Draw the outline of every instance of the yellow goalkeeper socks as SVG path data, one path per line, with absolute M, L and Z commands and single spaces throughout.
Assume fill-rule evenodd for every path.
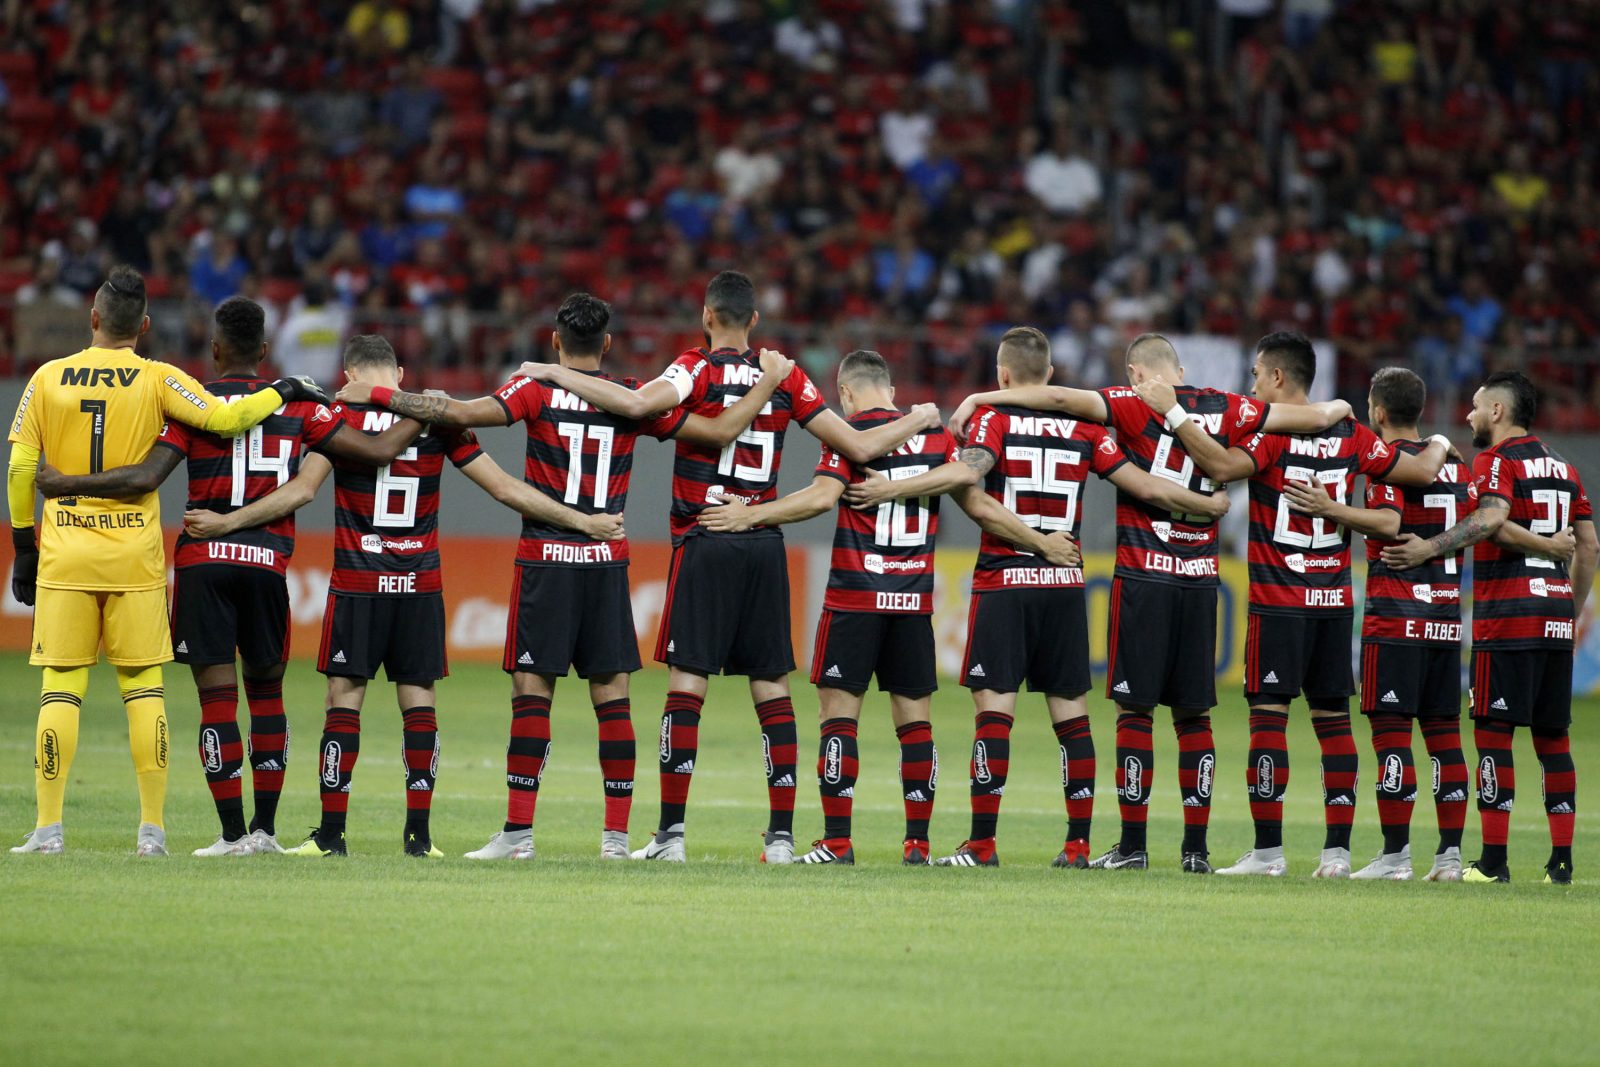
M 45 667 L 36 733 L 35 778 L 38 828 L 61 822 L 68 776 L 78 743 L 80 708 L 88 687 L 89 671 L 87 667 L 64 670 Z
M 128 717 L 130 746 L 138 782 L 142 822 L 162 828 L 170 739 L 165 709 L 162 668 L 157 665 L 143 668 L 118 668 L 118 682 Z

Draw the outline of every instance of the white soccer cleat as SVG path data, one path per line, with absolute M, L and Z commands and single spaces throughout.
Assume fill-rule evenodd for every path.
M 248 844 L 248 854 L 256 855 L 265 854 L 282 854 L 286 852 L 273 835 L 260 828 L 248 834 L 245 840 Z
M 1380 853 L 1371 863 L 1350 875 L 1352 879 L 1408 881 L 1414 877 L 1409 844 L 1397 853 Z
M 644 848 L 629 853 L 632 860 L 656 860 L 665 862 L 686 863 L 686 847 L 683 835 L 675 834 L 665 837 L 658 831 L 651 838 Z
M 253 849 L 250 835 L 246 835 L 232 842 L 221 836 L 211 845 L 193 851 L 192 855 L 196 857 L 208 858 L 230 856 L 245 856 L 253 854 Z
M 1463 871 L 1459 847 L 1451 847 L 1435 855 L 1430 871 L 1425 876 L 1425 880 L 1432 882 L 1458 882 L 1462 881 Z
M 149 823 L 141 823 L 137 834 L 135 856 L 140 857 L 165 857 L 169 855 L 167 848 L 164 829 Z
M 603 830 L 600 847 L 600 858 L 604 860 L 625 860 L 630 857 L 630 853 L 627 832 L 621 831 Z
M 1232 876 L 1247 875 L 1274 877 L 1283 877 L 1287 872 L 1287 863 L 1281 847 L 1266 849 L 1253 849 L 1242 856 L 1235 865 L 1217 870 L 1215 874 Z
M 26 835 L 22 844 L 8 850 L 13 854 L 26 854 L 57 855 L 64 852 L 64 834 L 63 825 L 60 821 L 37 828 Z
M 531 860 L 535 858 L 535 850 L 532 829 L 520 831 L 501 831 L 494 834 L 485 846 L 477 850 L 466 853 L 465 858 L 475 860 Z
M 795 862 L 795 848 L 792 833 L 773 833 L 769 832 L 764 834 L 764 849 L 759 861 L 766 864 L 791 864 Z
M 1313 878 L 1339 879 L 1349 878 L 1351 873 L 1350 850 L 1336 847 L 1322 849 L 1319 865 L 1313 873 Z

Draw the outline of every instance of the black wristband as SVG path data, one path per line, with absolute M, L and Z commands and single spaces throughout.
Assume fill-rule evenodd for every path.
M 13 526 L 11 532 L 13 548 L 18 555 L 29 553 L 36 553 L 38 549 L 35 534 L 35 526 Z

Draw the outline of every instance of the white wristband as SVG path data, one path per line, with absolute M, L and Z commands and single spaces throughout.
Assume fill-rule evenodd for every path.
M 1176 403 L 1166 413 L 1164 417 L 1165 428 L 1173 432 L 1186 421 L 1188 416 L 1186 411 L 1180 403 Z
M 1451 442 L 1447 436 L 1437 433 L 1430 436 L 1430 442 L 1437 442 L 1448 451 L 1452 446 Z

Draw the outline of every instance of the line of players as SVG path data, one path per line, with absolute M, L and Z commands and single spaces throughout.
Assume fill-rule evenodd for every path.
M 445 673 L 435 518 L 444 455 L 523 516 L 504 666 L 514 676 L 506 826 L 470 858 L 529 858 L 555 679 L 574 667 L 591 683 L 607 799 L 602 856 L 626 857 L 634 757 L 627 677 L 637 667 L 621 520 L 635 435 L 676 437 L 672 567 L 658 655 L 673 671 L 660 734 L 662 821 L 636 859 L 684 860 L 684 816 L 708 674 L 747 674 L 761 729 L 771 807 L 762 860 L 791 861 L 798 736 L 790 701 L 787 579 L 779 527 L 842 506 L 811 676 L 820 693 L 824 836 L 801 861 L 849 863 L 857 720 L 872 675 L 891 696 L 906 804 L 905 862 L 924 863 L 938 765 L 927 714 L 933 688 L 932 559 L 939 495 L 949 492 L 984 527 L 963 673 L 978 710 L 971 764 L 972 834 L 942 865 L 991 865 L 1017 695 L 1024 681 L 1043 694 L 1061 749 L 1068 831 L 1057 866 L 1144 867 L 1153 707 L 1173 708 L 1185 817 L 1182 868 L 1210 871 L 1205 839 L 1215 762 L 1208 713 L 1214 702 L 1218 481 L 1251 477 L 1250 773 L 1257 848 L 1225 873 L 1283 874 L 1281 819 L 1288 698 L 1305 690 L 1322 746 L 1328 837 L 1318 875 L 1348 875 L 1356 761 L 1348 714 L 1351 607 L 1348 529 L 1406 539 L 1389 551 L 1445 556 L 1411 596 L 1369 593 L 1362 690 L 1379 750 L 1384 852 L 1361 876 L 1409 877 L 1408 815 L 1415 792 L 1407 713 L 1424 718 L 1444 836 L 1430 878 L 1456 878 L 1466 773 L 1457 730 L 1459 679 L 1445 659 L 1459 655 L 1459 547 L 1482 535 L 1496 558 L 1543 570 L 1545 599 L 1565 604 L 1568 697 L 1573 585 L 1586 592 L 1593 567 L 1593 529 L 1576 475 L 1555 458 L 1534 454 L 1572 481 L 1561 514 L 1537 512 L 1556 490 L 1524 478 L 1456 528 L 1450 521 L 1472 494 L 1442 442 L 1414 442 L 1422 383 L 1404 371 L 1374 380 L 1373 421 L 1393 447 L 1349 418 L 1348 405 L 1307 403 L 1315 361 L 1303 337 L 1263 338 L 1255 365 L 1259 400 L 1186 386 L 1172 346 L 1151 335 L 1129 347 L 1130 387 L 1093 392 L 1048 386 L 1049 345 L 1028 327 L 1008 331 L 998 351 L 999 393 L 969 399 L 951 422 L 961 450 L 928 407 L 900 416 L 885 363 L 872 352 L 851 353 L 838 370 L 845 421 L 828 412 L 807 376 L 774 353 L 751 354 L 747 339 L 759 320 L 748 279 L 728 271 L 707 287 L 705 348 L 685 353 L 652 383 L 617 382 L 600 373 L 609 309 L 594 297 L 573 296 L 557 316 L 557 364 L 531 364 L 493 396 L 467 402 L 401 392 L 392 351 L 377 337 L 352 341 L 340 404 L 311 412 L 247 448 L 175 434 L 141 466 L 77 478 L 41 475 L 47 494 L 146 492 L 188 454 L 192 481 L 173 623 L 179 659 L 193 664 L 202 698 L 201 754 L 224 827 L 209 855 L 277 850 L 271 818 L 286 748 L 263 692 L 282 671 L 286 606 L 250 621 L 234 605 L 278 602 L 296 508 L 311 498 L 330 468 L 314 451 L 295 475 L 300 440 L 317 449 L 344 423 L 388 438 L 390 464 L 336 463 L 337 550 L 318 668 L 330 677 L 321 751 L 322 823 L 296 853 L 339 854 L 365 686 L 383 663 L 403 709 L 408 784 L 407 852 L 434 856 L 426 817 L 438 760 L 432 684 Z M 1085 603 L 1076 547 L 1081 488 L 1091 470 L 1119 487 L 1109 695 L 1117 702 L 1117 785 L 1123 824 L 1119 845 L 1090 863 L 1088 841 L 1094 789 Z M 1504 640 L 1550 649 L 1541 675 L 1483 644 L 1484 719 L 1477 732 L 1486 852 L 1476 869 L 1501 878 L 1509 767 L 1508 708 L 1529 707 L 1549 792 L 1566 744 L 1548 687 L 1559 673 L 1561 636 L 1515 623 Z M 811 486 L 778 500 L 774 482 L 788 421 L 808 428 L 826 446 Z M 528 424 L 527 487 L 494 468 L 466 427 Z M 244 657 L 257 817 L 243 825 L 233 645 Z M 1489 383 L 1483 434 L 1524 430 L 1531 418 L 1513 384 Z M 250 392 L 260 334 L 224 330 L 219 309 L 219 364 Z M 1571 795 L 1553 805 L 1551 878 L 1570 877 Z M 1569 510 L 1584 554 L 1570 581 L 1564 571 Z M 1357 470 L 1371 477 L 1367 509 L 1346 507 Z M 1373 548 L 1373 581 L 1404 585 Z M 1449 708 L 1422 698 L 1454 691 Z

